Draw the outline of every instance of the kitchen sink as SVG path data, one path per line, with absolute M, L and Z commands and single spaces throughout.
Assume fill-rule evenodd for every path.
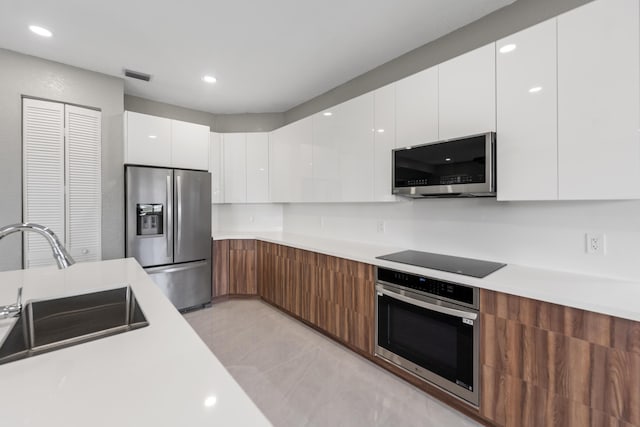
M 90 341 L 148 326 L 148 322 L 138 303 L 130 285 L 114 289 L 59 298 L 28 302 L 0 347 L 0 364 L 6 363 Z

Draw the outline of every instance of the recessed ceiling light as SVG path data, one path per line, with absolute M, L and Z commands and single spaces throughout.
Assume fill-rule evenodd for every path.
M 210 75 L 206 75 L 202 77 L 202 79 L 203 81 L 209 83 L 214 83 L 218 80 L 216 78 Z
M 29 28 L 32 32 L 38 35 L 45 37 L 50 37 L 52 36 L 52 32 L 45 28 L 38 26 L 34 25 L 30 25 Z
M 155 139 L 158 137 L 155 135 L 149 135 L 148 137 L 151 139 Z
M 205 399 L 204 404 L 206 407 L 210 407 L 214 406 L 217 402 L 217 400 L 216 396 L 210 395 L 212 396 L 209 396 Z
M 529 93 L 536 93 L 541 91 L 542 89 L 542 87 L 538 86 L 534 87 L 533 86 L 530 90 L 529 88 Z
M 379 133 L 383 133 L 384 131 L 384 129 L 378 129 L 377 132 Z
M 502 46 L 499 50 L 500 53 L 508 53 L 514 51 L 516 48 L 516 44 L 509 44 Z
M 445 161 L 447 161 L 447 162 L 452 160 L 450 159 L 452 158 L 447 157 L 446 159 L 445 157 Z
M 327 111 L 322 114 L 325 116 L 332 116 L 332 112 L 328 111 Z

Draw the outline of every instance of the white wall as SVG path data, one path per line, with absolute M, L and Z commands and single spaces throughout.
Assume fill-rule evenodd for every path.
M 564 202 L 498 202 L 494 199 L 425 199 L 395 203 L 347 204 L 292 204 L 283 206 L 283 228 L 285 232 L 306 234 L 456 255 L 552 269 L 640 280 L 640 201 Z M 606 256 L 589 255 L 585 253 L 585 232 L 606 232 Z M 378 232 L 378 221 L 385 221 L 385 232 Z
M 283 210 L 283 205 L 277 204 L 214 204 L 212 207 L 212 231 L 237 232 L 267 231 L 282 232 Z
M 0 48 L 0 139 L 0 183 L 0 226 L 22 221 L 22 95 L 50 100 L 100 108 L 102 113 L 102 259 L 121 258 L 124 254 L 124 214 L 123 139 L 123 90 L 124 84 L 122 79 L 6 50 Z M 19 269 L 22 264 L 21 237 L 16 234 L 0 241 L 0 271 Z

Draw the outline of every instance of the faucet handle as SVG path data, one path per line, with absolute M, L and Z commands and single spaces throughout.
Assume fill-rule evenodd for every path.
M 21 315 L 22 309 L 22 286 L 18 290 L 17 302 L 6 306 L 0 306 L 0 319 L 11 317 L 16 317 Z

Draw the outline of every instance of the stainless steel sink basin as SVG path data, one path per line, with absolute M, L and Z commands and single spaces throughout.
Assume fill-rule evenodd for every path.
M 145 327 L 149 324 L 140 307 L 131 288 L 128 286 L 109 290 L 60 298 L 28 302 L 25 306 L 20 317 L 13 326 L 0 347 L 0 364 L 6 363 L 66 347 Z

